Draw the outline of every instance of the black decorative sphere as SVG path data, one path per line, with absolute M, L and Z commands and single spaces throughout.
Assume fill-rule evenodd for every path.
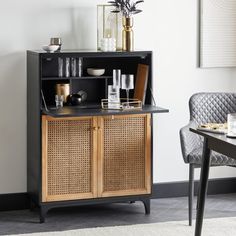
M 82 102 L 82 96 L 78 94 L 71 94 L 70 96 L 69 94 L 68 101 L 69 103 L 74 106 L 80 105 Z

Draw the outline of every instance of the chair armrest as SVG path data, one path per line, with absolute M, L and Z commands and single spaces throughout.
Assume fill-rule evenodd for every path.
M 202 146 L 202 141 L 199 135 L 198 135 L 194 133 L 189 130 L 191 128 L 196 128 L 197 126 L 196 122 L 192 121 L 190 121 L 189 124 L 180 129 L 180 139 L 181 147 L 183 158 L 185 163 L 189 163 L 188 156 L 193 150 L 198 148 Z

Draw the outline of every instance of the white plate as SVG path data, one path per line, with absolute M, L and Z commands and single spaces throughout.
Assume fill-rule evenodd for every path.
M 197 130 L 204 131 L 205 132 L 209 132 L 219 134 L 227 134 L 227 129 L 216 129 L 204 128 L 198 127 Z
M 236 138 L 236 135 L 234 134 L 230 134 L 230 133 L 226 135 L 228 138 Z

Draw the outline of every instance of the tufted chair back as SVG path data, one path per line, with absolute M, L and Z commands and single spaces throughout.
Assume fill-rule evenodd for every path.
M 199 93 L 192 95 L 192 96 L 189 101 L 190 117 L 190 121 L 194 121 L 198 124 L 211 123 L 215 122 L 216 123 L 223 123 L 227 121 L 227 114 L 236 112 L 236 93 Z

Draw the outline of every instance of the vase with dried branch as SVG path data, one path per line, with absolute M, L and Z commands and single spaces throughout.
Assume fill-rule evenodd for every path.
M 134 35 L 132 27 L 133 27 L 133 18 L 132 16 L 141 12 L 143 11 L 139 9 L 137 9 L 138 4 L 139 4 L 145 1 L 141 0 L 137 1 L 125 0 L 115 0 L 111 1 L 108 1 L 108 3 L 115 7 L 115 9 L 111 11 L 114 13 L 118 13 L 121 12 L 123 16 L 123 22 L 122 41 L 122 50 L 125 51 L 133 51 L 134 49 Z

